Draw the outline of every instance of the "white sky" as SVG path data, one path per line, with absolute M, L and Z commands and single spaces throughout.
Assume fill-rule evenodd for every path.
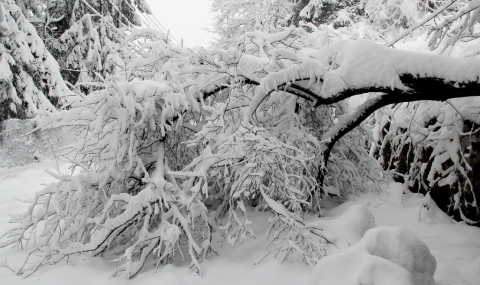
M 201 46 L 207 46 L 209 43 L 214 41 L 214 34 L 206 31 L 206 28 L 211 27 L 213 15 L 210 12 L 211 0 L 146 0 L 152 10 L 152 13 L 167 30 L 169 29 L 174 38 L 180 41 L 182 38 L 184 41 L 184 45 L 188 47 Z

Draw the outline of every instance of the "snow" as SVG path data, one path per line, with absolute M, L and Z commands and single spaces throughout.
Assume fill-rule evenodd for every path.
M 270 251 L 265 246 L 263 239 L 248 239 L 242 244 L 235 247 L 225 245 L 219 249 L 218 242 L 222 237 L 216 236 L 214 241 L 215 247 L 220 256 L 212 252 L 201 264 L 203 273 L 203 278 L 189 268 L 190 261 L 187 257 L 184 263 L 180 260 L 175 260 L 174 264 L 160 266 L 156 274 L 153 265 L 143 270 L 143 272 L 133 279 L 127 280 L 123 277 L 111 277 L 116 266 L 100 257 L 84 260 L 82 256 L 78 256 L 70 261 L 74 265 L 62 263 L 57 266 L 49 267 L 43 267 L 29 278 L 21 278 L 5 268 L 0 268 L 0 284 L 88 284 L 92 285 L 109 284 L 155 284 L 160 280 L 166 284 L 291 284 L 307 282 L 311 267 L 300 262 L 289 264 L 281 264 L 280 260 L 272 258 L 264 260 L 258 265 L 254 265 L 255 261 L 260 260 Z M 34 193 L 42 188 L 41 183 L 49 183 L 54 180 L 42 170 L 51 169 L 56 164 L 55 163 L 32 164 L 24 167 L 9 169 L 0 169 L 0 236 L 11 226 L 7 223 L 9 214 L 22 210 L 23 204 L 13 198 L 20 199 L 30 198 Z M 0 258 L 3 262 L 7 258 L 8 264 L 12 266 L 20 265 L 27 253 L 12 249 L 0 250 Z M 249 216 L 254 222 L 252 227 L 255 231 L 260 233 L 269 227 L 267 221 L 269 215 L 249 209 Z M 64 169 L 68 166 L 63 164 L 60 169 Z M 174 234 L 172 231 L 165 234 Z
M 338 239 L 335 241 L 336 247 L 341 249 L 346 248 L 358 242 L 363 236 L 367 230 L 376 227 L 374 216 L 366 206 L 349 202 L 339 206 L 329 212 L 329 216 L 324 219 L 315 219 L 309 224 L 325 229 L 325 231 L 330 233 Z
M 434 258 L 430 253 L 426 245 L 417 238 L 411 233 L 404 229 L 397 227 L 381 227 L 368 230 L 360 241 L 356 244 L 346 249 L 339 253 L 323 258 L 314 269 L 309 284 L 409 284 L 426 285 L 435 284 L 432 276 L 435 271 L 436 263 Z
M 60 68 L 57 62 L 46 48 L 42 40 L 37 33 L 35 28 L 24 16 L 14 1 L 0 2 L 0 83 L 8 88 L 6 91 L 0 89 L 4 94 L 0 93 L 1 101 L 10 98 L 13 102 L 11 109 L 16 112 L 20 106 L 22 101 L 26 104 L 25 109 L 27 117 L 34 117 L 45 112 L 53 112 L 56 110 L 47 97 L 58 97 L 61 104 L 66 103 L 67 97 L 74 94 L 67 88 L 66 84 L 60 74 Z M 8 47 L 16 47 L 12 49 Z M 15 74 L 11 74 L 13 70 Z
M 480 279 L 480 268 L 478 263 L 478 259 L 480 255 L 480 229 L 476 227 L 467 226 L 464 222 L 456 222 L 451 219 L 447 224 L 438 219 L 433 223 L 424 220 L 424 215 L 427 209 L 422 207 L 425 199 L 423 195 L 419 195 L 411 193 L 401 195 L 401 201 L 398 196 L 398 189 L 402 186 L 398 183 L 393 183 L 386 188 L 384 194 L 380 195 L 370 194 L 362 197 L 356 201 L 371 206 L 370 208 L 375 216 L 377 225 L 382 226 L 393 225 L 401 227 L 413 233 L 421 240 L 426 243 L 430 251 L 437 261 L 437 267 L 434 277 L 437 285 L 442 284 L 477 284 Z M 397 190 L 396 194 L 392 194 L 389 190 L 393 187 Z
M 295 122 L 296 110 L 305 108 L 294 98 L 277 92 L 290 87 L 304 95 L 331 102 L 344 91 L 373 87 L 407 90 L 401 80 L 403 75 L 440 78 L 460 89 L 463 82 L 477 82 L 480 77 L 480 62 L 476 59 L 458 59 L 393 49 L 365 40 L 343 40 L 319 51 L 305 50 L 294 53 L 293 49 L 310 46 L 301 29 L 286 28 L 272 35 L 258 31 L 244 33 L 246 57 L 234 48 L 209 54 L 198 48 L 197 55 L 164 41 L 134 40 L 140 35 L 164 37 L 152 30 L 132 32 L 127 39 L 140 49 L 131 61 L 125 55 L 126 71 L 121 71 L 122 64 L 105 76 L 82 72 L 78 83 L 84 85 L 97 77 L 105 83 L 94 83 L 99 89 L 84 99 L 75 103 L 70 111 L 57 112 L 53 117 L 58 118 L 67 114 L 59 124 L 88 126 L 77 164 L 87 163 L 92 169 L 74 178 L 62 177 L 64 184 L 50 184 L 42 194 L 57 192 L 52 202 L 50 196 L 29 208 L 36 214 L 15 221 L 45 225 L 36 245 L 19 244 L 25 251 L 10 248 L 0 251 L 0 279 L 8 283 L 78 283 L 150 284 L 160 279 L 175 284 L 222 284 L 226 283 L 271 284 L 352 284 L 435 284 L 476 284 L 480 273 L 480 229 L 453 221 L 428 196 L 415 195 L 399 184 L 371 185 L 371 192 L 347 191 L 339 181 L 344 169 L 352 185 L 369 187 L 350 175 L 355 167 L 364 169 L 360 162 L 334 166 L 334 185 L 324 190 L 331 194 L 352 195 L 349 201 L 331 209 L 324 204 L 321 218 L 309 214 L 301 215 L 316 181 L 313 173 L 319 141 L 299 127 L 306 122 Z M 54 181 L 44 171 L 54 174 L 56 163 L 43 163 L 12 169 L 0 169 L 0 236 L 11 228 L 7 218 L 27 206 L 19 201 L 42 195 L 40 184 Z M 4 38 L 23 47 L 0 57 L 0 78 L 11 91 L 7 94 L 16 102 L 9 66 L 22 62 L 28 65 L 46 57 L 46 65 L 52 72 L 59 67 L 44 48 L 32 25 L 13 24 L 11 12 L 0 4 L 0 31 L 12 34 Z M 109 40 L 104 44 L 100 36 L 106 33 L 105 27 L 97 31 L 89 16 L 84 16 L 61 40 L 84 41 L 73 49 L 67 64 L 86 72 L 90 65 L 102 70 L 102 56 L 113 48 Z M 200 147 L 201 153 L 183 171 L 171 172 L 164 154 L 165 132 L 181 126 L 184 119 L 204 127 L 189 144 Z M 455 168 L 464 173 L 459 155 L 460 141 L 445 141 L 462 128 L 457 130 L 443 129 L 436 138 L 442 141 L 434 146 L 429 182 L 445 170 L 441 167 L 451 158 Z M 22 101 L 29 105 L 30 116 L 53 108 L 26 71 L 19 71 Z M 230 204 L 227 217 L 219 218 L 203 204 L 215 176 L 217 183 L 211 197 L 220 192 Z M 337 132 L 375 102 L 378 98 L 369 99 L 356 113 L 332 119 L 338 124 L 328 132 L 322 127 L 323 139 L 327 141 L 332 132 Z M 220 87 L 230 86 L 229 101 L 213 103 L 204 91 Z M 251 126 L 249 121 L 236 120 L 244 115 L 260 122 L 274 112 L 282 114 L 273 126 Z M 33 268 L 39 270 L 30 278 L 20 280 L 6 269 Z M 40 262 L 21 265 L 30 249 L 40 245 Z M 405 16 L 414 18 L 413 2 L 393 0 Z M 291 255 L 290 264 L 285 264 L 272 252 L 277 249 L 286 253 L 297 251 L 301 257 Z M 322 0 L 312 0 L 302 14 L 318 13 Z M 241 107 L 251 100 L 249 109 L 225 113 L 231 100 Z M 262 205 L 255 209 L 248 206 L 257 188 Z M 112 271 L 129 277 L 143 271 L 134 281 L 109 277 Z M 414 143 L 427 131 L 412 125 Z M 456 177 L 448 176 L 439 181 L 439 185 L 453 184 Z M 158 256 L 159 272 L 155 274 L 151 251 Z M 441 113 L 441 121 L 454 122 L 452 113 Z M 188 254 L 185 261 L 173 253 L 176 248 Z M 47 84 L 67 90 L 60 79 Z M 0 245 L 12 244 L 14 235 L 9 234 Z M 181 190 L 173 176 L 185 176 Z M 112 67 L 121 58 L 109 57 L 107 66 Z M 226 170 L 208 173 L 214 163 Z M 225 230 L 223 237 L 215 230 L 211 240 L 211 228 Z M 354 37 L 369 37 L 366 28 Z M 339 19 L 347 20 L 346 11 L 339 11 Z M 307 144 L 310 138 L 312 146 L 295 146 L 297 141 Z M 313 269 L 300 262 L 302 258 L 311 265 L 319 262 Z M 266 234 L 270 248 L 264 240 L 254 238 Z M 156 161 L 152 176 L 146 170 Z M 131 189 L 130 180 L 142 181 Z M 61 173 L 67 171 L 68 164 L 62 163 Z M 460 203 L 460 192 L 455 197 L 455 204 Z M 433 111 L 420 104 L 419 110 Z M 244 84 L 259 85 L 250 90 Z M 368 175 L 359 170 L 358 178 Z M 24 234 L 22 226 L 14 231 Z M 99 252 L 103 256 L 88 259 Z M 199 114 L 185 114 L 190 109 Z M 166 266 L 161 260 L 174 262 Z M 409 126 L 404 120 L 399 126 Z M 178 116 L 176 123 L 169 120 Z M 80 256 L 79 251 L 90 252 Z
M 421 222 L 428 223 L 432 224 L 437 223 L 453 224 L 453 220 L 444 212 L 439 208 L 435 201 L 431 199 L 430 194 L 431 193 L 427 193 L 425 197 L 424 208 L 423 207 L 419 214 L 419 219 Z M 425 212 L 423 209 L 426 208 Z
M 410 74 L 414 76 L 443 78 L 447 81 L 462 83 L 467 82 L 477 82 L 480 77 L 480 61 L 475 59 L 453 58 L 432 54 L 426 54 L 388 48 L 368 40 L 341 40 L 318 52 L 317 59 L 325 65 L 330 67 L 328 72 L 324 75 L 323 96 L 332 96 L 352 87 L 357 88 L 376 86 L 404 90 L 408 89 L 400 80 L 400 75 Z
M 342 98 L 344 92 L 372 88 L 396 90 L 406 92 L 411 89 L 402 82 L 402 76 L 409 76 L 430 79 L 441 79 L 457 88 L 461 88 L 462 83 L 473 83 L 478 82 L 480 75 L 480 60 L 470 58 L 456 58 L 430 53 L 416 52 L 391 48 L 382 45 L 369 40 L 353 40 L 345 39 L 339 40 L 327 47 L 316 51 L 300 51 L 295 54 L 275 49 L 269 49 L 266 54 L 261 48 L 258 49 L 258 57 L 250 56 L 241 61 L 241 69 L 235 70 L 235 74 L 258 82 L 259 86 L 255 91 L 255 95 L 246 114 L 246 119 L 250 119 L 257 110 L 262 102 L 273 92 L 289 87 L 292 82 L 301 82 L 308 89 L 313 92 L 313 99 L 323 99 Z M 258 47 L 267 46 L 263 43 L 265 37 L 258 32 L 252 32 L 252 36 L 259 36 L 251 41 Z M 265 64 L 267 53 L 271 60 L 285 66 L 278 70 L 269 65 Z M 262 64 L 266 75 L 258 76 L 255 70 L 259 71 Z M 357 110 L 361 112 L 375 101 L 370 102 Z M 289 34 L 276 33 L 276 40 Z M 344 127 L 347 120 L 339 124 L 338 128 Z M 359 116 L 346 116 L 353 120 Z
M 5 268 L 0 268 L 1 284 L 152 284 L 161 280 L 166 284 L 307 284 L 309 280 L 314 284 L 433 284 L 430 277 L 433 272 L 436 285 L 458 284 L 476 285 L 480 279 L 480 229 L 453 220 L 438 209 L 434 202 L 422 196 L 404 190 L 403 184 L 393 183 L 382 187 L 381 193 L 364 193 L 350 201 L 335 207 L 327 205 L 336 205 L 333 198 L 323 201 L 324 207 L 329 209 L 323 218 L 307 217 L 308 224 L 323 228 L 325 232 L 337 237 L 337 248 L 329 244 L 329 255 L 323 258 L 314 269 L 298 260 L 288 263 L 283 263 L 271 255 L 261 260 L 270 250 L 262 238 L 249 238 L 234 247 L 226 244 L 219 246 L 220 236 L 215 234 L 212 244 L 219 255 L 212 253 L 201 263 L 203 278 L 189 268 L 190 259 L 183 261 L 175 259 L 173 264 L 161 265 L 156 273 L 153 265 L 149 265 L 135 278 L 128 280 L 122 277 L 111 277 L 115 265 L 100 257 L 85 260 L 85 256 L 78 256 L 54 266 L 43 267 L 25 280 Z M 46 184 L 55 180 L 43 170 L 57 173 L 55 161 L 8 169 L 0 169 L 0 235 L 10 228 L 8 216 L 28 207 L 19 201 L 29 199 Z M 251 208 L 247 209 L 252 228 L 257 237 L 261 237 L 268 227 L 267 220 L 271 215 Z M 9 248 L 0 251 L 0 260 L 15 268 L 19 266 L 28 253 Z M 68 164 L 60 163 L 60 171 L 68 174 Z M 166 229 L 165 234 L 174 235 L 174 231 Z M 224 221 L 220 219 L 217 226 L 221 226 Z

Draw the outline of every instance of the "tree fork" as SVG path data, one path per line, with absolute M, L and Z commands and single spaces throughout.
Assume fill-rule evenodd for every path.
M 449 99 L 467 97 L 480 96 L 480 82 L 474 82 L 460 83 L 452 82 L 448 82 L 440 78 L 420 77 L 416 77 L 410 74 L 399 76 L 403 84 L 411 89 L 403 90 L 396 89 L 385 92 L 385 88 L 378 88 L 372 87 L 368 88 L 369 92 L 381 92 L 384 94 L 368 100 L 363 104 L 357 107 L 356 111 L 347 115 L 346 122 L 341 125 L 338 124 L 323 136 L 322 140 L 329 140 L 323 154 L 324 169 L 319 171 L 317 178 L 318 185 L 323 185 L 326 169 L 331 152 L 334 146 L 338 140 L 358 126 L 366 119 L 377 110 L 390 104 L 410 102 L 426 100 L 435 101 L 445 101 Z M 344 91 L 340 97 L 344 97 L 343 94 L 352 94 L 346 98 L 356 95 L 363 94 L 364 88 L 359 89 L 349 89 Z

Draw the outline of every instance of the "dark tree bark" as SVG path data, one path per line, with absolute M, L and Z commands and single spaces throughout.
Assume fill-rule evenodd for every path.
M 358 107 L 356 111 L 347 115 L 346 121 L 341 125 L 337 125 L 323 136 L 321 140 L 331 138 L 324 152 L 324 165 L 327 166 L 329 157 L 334 146 L 342 137 L 358 126 L 366 119 L 377 110 L 388 105 L 409 102 L 426 100 L 437 101 L 443 101 L 454 98 L 480 96 L 480 84 L 477 82 L 471 82 L 460 84 L 453 82 L 447 82 L 442 79 L 436 78 L 428 78 L 416 77 L 410 74 L 406 74 L 400 77 L 404 85 L 412 89 L 407 91 L 399 90 L 385 90 L 385 88 L 366 88 L 371 92 L 382 92 L 383 94 L 367 101 Z M 346 90 L 337 96 L 334 96 L 338 99 L 341 98 L 354 96 L 358 94 L 364 93 L 365 89 L 362 88 L 357 90 L 353 89 Z M 325 173 L 319 171 L 318 181 L 322 186 Z

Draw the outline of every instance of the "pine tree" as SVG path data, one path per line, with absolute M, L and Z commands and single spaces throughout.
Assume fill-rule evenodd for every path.
M 89 83 L 102 82 L 106 73 L 106 62 L 109 56 L 117 53 L 126 36 L 132 29 L 141 25 L 141 21 L 137 13 L 150 13 L 150 9 L 144 0 L 139 1 L 127 0 L 120 1 L 116 0 L 99 1 L 83 0 L 64 0 L 60 1 L 31 1 L 25 4 L 25 8 L 30 16 L 29 19 L 35 24 L 38 31 L 48 49 L 54 56 L 60 64 L 62 76 L 74 90 L 86 94 L 93 90 L 95 85 Z
M 338 28 L 348 26 L 359 21 L 364 14 L 364 1 L 358 0 L 329 0 L 325 1 L 321 0 L 307 1 L 297 1 L 293 18 L 294 19 L 293 23 L 297 25 L 302 21 L 318 26 L 324 24 L 331 25 L 335 28 Z
M 25 17 L 20 8 L 11 0 L 1 0 L 0 5 L 0 104 L 1 111 L 0 121 L 13 117 L 26 118 L 31 118 L 46 112 L 53 112 L 67 101 L 67 96 L 72 95 L 62 78 L 60 74 L 60 69 L 55 59 L 49 52 L 34 28 Z

